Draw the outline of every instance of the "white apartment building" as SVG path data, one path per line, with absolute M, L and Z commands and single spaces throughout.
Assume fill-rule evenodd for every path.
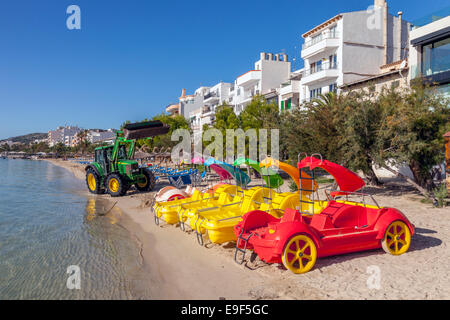
M 369 10 L 341 13 L 317 26 L 303 34 L 304 43 L 302 47 L 301 55 L 305 63 L 304 71 L 301 81 L 301 95 L 307 100 L 314 98 L 322 94 L 332 91 L 336 91 L 345 84 L 380 75 L 380 67 L 405 59 L 408 55 L 409 44 L 409 34 L 410 24 L 401 18 L 401 12 L 399 17 L 389 14 L 386 0 L 374 0 L 374 7 Z
M 182 90 L 182 94 L 179 100 L 179 113 L 185 117 L 186 119 L 190 119 L 190 113 L 195 110 L 197 110 L 203 107 L 204 97 L 209 91 L 209 87 L 199 87 L 193 95 L 186 95 L 186 90 L 184 89 Z
M 201 123 L 201 127 L 206 124 L 210 126 L 215 123 L 215 116 L 216 108 L 224 103 L 228 103 L 229 101 L 230 92 L 232 85 L 228 83 L 221 82 L 210 88 L 204 97 L 204 105 L 202 109 Z
M 234 86 L 230 88 L 230 96 L 229 103 L 234 106 L 234 110 L 236 114 L 240 114 L 244 109 L 246 105 L 250 103 L 254 96 L 259 95 L 265 95 L 269 94 L 278 88 L 283 83 L 289 79 L 291 69 L 291 65 L 286 54 L 275 54 L 262 52 L 260 55 L 260 59 L 254 64 L 254 69 L 249 71 L 238 77 L 235 81 Z
M 191 128 L 193 132 L 193 142 L 200 141 L 201 141 L 202 135 L 202 127 L 203 129 L 202 120 L 202 114 L 203 108 L 199 108 L 195 110 L 194 110 L 189 113 L 190 125 Z
M 411 44 L 409 62 L 410 60 L 410 79 L 421 77 L 424 82 L 434 85 L 438 91 L 450 97 L 450 7 L 441 12 L 435 13 L 429 16 L 414 24 L 414 28 L 410 33 Z
M 211 126 L 215 123 L 215 115 L 217 107 L 224 103 L 228 103 L 231 85 L 230 83 L 221 82 L 207 89 L 204 86 L 201 91 L 197 90 L 197 100 L 193 99 L 191 100 L 194 101 L 193 105 L 198 107 L 200 105 L 200 101 L 203 101 L 202 106 L 189 112 L 189 119 L 194 135 L 194 139 L 202 136 L 203 127 L 206 125 Z
M 281 112 L 293 109 L 300 106 L 300 102 L 305 100 L 304 94 L 304 90 L 302 90 L 301 81 L 304 71 L 304 69 L 300 69 L 291 73 L 289 80 L 281 84 L 278 90 L 277 90 L 279 94 L 278 99 L 278 105 Z
M 96 129 L 94 130 L 89 130 L 86 137 L 89 142 L 93 144 L 98 143 L 113 143 L 115 139 L 115 132 L 117 132 L 113 129 L 104 130 Z
M 75 126 L 68 126 L 62 127 L 62 126 L 54 130 L 48 132 L 48 143 L 50 147 L 52 147 L 59 143 L 63 143 L 67 146 L 72 146 L 74 138 L 78 133 L 82 131 L 83 130 Z

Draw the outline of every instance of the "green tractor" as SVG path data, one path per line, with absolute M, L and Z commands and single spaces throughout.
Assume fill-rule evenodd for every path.
M 133 184 L 140 191 L 152 191 L 156 182 L 152 172 L 144 168 L 140 168 L 138 162 L 134 159 L 136 139 L 148 138 L 169 133 L 169 126 L 165 125 L 159 121 L 152 121 L 125 125 L 124 130 L 116 132 L 116 137 L 114 145 L 96 148 L 95 151 L 95 160 L 86 167 L 86 181 L 89 191 L 94 194 L 108 193 L 113 197 L 124 196 Z

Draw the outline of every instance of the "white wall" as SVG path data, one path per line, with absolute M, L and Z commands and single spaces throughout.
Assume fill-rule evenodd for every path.
M 260 88 L 261 92 L 259 93 L 264 94 L 278 87 L 289 79 L 291 67 L 291 63 L 289 62 L 274 61 L 266 60 L 261 60 L 261 69 L 262 71 Z

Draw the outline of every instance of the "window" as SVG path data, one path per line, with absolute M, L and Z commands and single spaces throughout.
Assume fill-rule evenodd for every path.
M 335 55 L 330 55 L 329 58 L 330 69 L 335 69 L 337 66 L 337 54 L 333 54 Z
M 318 34 L 312 37 L 310 41 L 310 44 L 313 45 L 321 41 L 322 39 L 322 34 L 320 34 L 322 33 Z
M 104 159 L 103 154 L 104 150 L 102 149 L 98 150 L 96 150 L 95 153 L 95 162 L 99 163 L 103 163 Z
M 446 38 L 427 45 L 422 46 L 422 71 L 423 75 L 428 76 L 443 72 L 450 70 L 450 38 Z
M 332 83 L 334 84 L 330 84 L 329 87 L 329 92 L 337 92 L 337 83 Z
M 322 88 L 318 88 L 316 89 L 310 90 L 310 98 L 313 99 L 319 97 L 319 96 L 322 92 Z
M 281 101 L 281 111 L 285 111 L 284 110 L 285 101 Z
M 317 72 L 322 71 L 322 60 L 320 60 L 316 62 L 316 66 Z
M 121 145 L 119 148 L 118 153 L 118 160 L 127 160 L 127 151 L 125 145 Z
M 336 33 L 337 27 L 335 26 L 331 27 L 329 30 L 330 38 L 336 38 Z

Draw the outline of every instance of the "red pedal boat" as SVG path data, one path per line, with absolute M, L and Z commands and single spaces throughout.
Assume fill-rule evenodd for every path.
M 314 178 L 314 168 L 321 168 L 333 176 L 339 186 L 339 190 L 326 193 L 328 200 L 327 204 L 321 212 L 310 214 L 288 208 L 281 219 L 277 219 L 267 213 L 260 211 L 250 212 L 243 216 L 242 220 L 235 228 L 235 233 L 238 238 L 235 256 L 235 261 L 240 264 L 244 262 L 246 249 L 254 250 L 260 259 L 268 263 L 281 263 L 293 273 L 300 274 L 310 271 L 315 265 L 317 258 L 382 248 L 388 253 L 395 255 L 401 255 L 409 249 L 414 230 L 414 226 L 403 213 L 396 209 L 379 207 L 375 200 L 369 195 L 357 191 L 364 187 L 364 181 L 348 169 L 318 157 L 313 156 L 302 159 L 298 164 L 298 170 L 307 169 L 312 170 Z M 362 198 L 363 202 L 353 202 L 348 200 L 348 196 L 357 196 Z M 375 205 L 366 204 L 366 198 L 372 199 Z M 238 260 L 239 253 L 243 254 Z M 300 193 L 307 191 L 300 189 Z

